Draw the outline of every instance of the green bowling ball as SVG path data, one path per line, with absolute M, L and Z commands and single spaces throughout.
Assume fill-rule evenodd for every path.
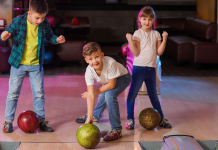
M 85 124 L 79 127 L 81 128 L 78 129 L 76 134 L 77 140 L 80 145 L 85 148 L 91 148 L 95 147 L 100 141 L 101 137 L 100 129 L 99 131 L 98 127 L 92 124 Z
M 152 108 L 147 108 L 143 110 L 140 113 L 139 117 L 139 121 L 142 127 L 143 127 L 148 130 L 151 130 L 155 128 L 159 125 L 161 119 L 160 115 L 156 109 Z

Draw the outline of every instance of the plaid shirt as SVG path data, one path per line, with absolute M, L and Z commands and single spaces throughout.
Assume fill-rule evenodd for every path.
M 12 48 L 10 57 L 8 62 L 13 66 L 17 68 L 18 68 L 19 65 L 22 58 L 23 51 L 25 43 L 27 30 L 27 13 L 25 13 L 25 14 L 19 17 L 13 19 L 11 23 L 5 31 L 8 31 L 14 37 L 13 46 Z M 53 44 L 58 44 L 57 40 L 56 42 L 57 36 L 53 34 L 53 32 L 50 27 L 48 19 L 45 18 L 43 22 L 38 26 L 38 54 L 40 69 L 41 70 L 43 64 L 44 58 L 44 40 L 45 38 Z

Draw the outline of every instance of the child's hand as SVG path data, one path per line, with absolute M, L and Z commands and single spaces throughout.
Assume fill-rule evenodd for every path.
M 93 118 L 88 116 L 86 120 L 85 124 L 93 124 Z
M 132 34 L 128 33 L 126 35 L 127 40 L 130 41 L 132 40 Z
M 88 92 L 85 92 L 81 94 L 82 98 L 86 100 L 87 100 L 87 98 Z
M 4 41 L 8 39 L 11 35 L 12 34 L 7 31 L 4 31 L 1 35 L 1 39 Z
M 162 34 L 163 38 L 164 39 L 166 40 L 168 36 L 168 33 L 165 31 L 164 30 Z
M 63 35 L 61 35 L 57 38 L 57 42 L 60 43 L 64 43 L 65 41 L 65 39 Z

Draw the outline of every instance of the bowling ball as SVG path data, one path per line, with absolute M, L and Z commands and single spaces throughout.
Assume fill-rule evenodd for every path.
M 142 127 L 143 127 L 148 130 L 151 130 L 155 128 L 159 125 L 161 119 L 160 115 L 156 109 L 152 108 L 147 108 L 143 110 L 140 113 L 139 117 L 139 121 Z
M 72 21 L 72 25 L 79 25 L 79 23 L 78 18 L 73 18 Z
M 52 16 L 46 16 L 46 17 L 49 21 L 50 26 L 53 26 L 55 23 L 55 18 Z
M 83 125 L 78 129 L 76 134 L 77 140 L 80 145 L 85 148 L 91 148 L 95 147 L 100 141 L 101 137 L 100 129 L 99 131 L 98 127 L 92 124 L 86 124 L 84 125 Z
M 127 51 L 128 43 L 124 43 L 121 47 L 122 53 L 126 58 L 127 55 Z
M 154 22 L 154 26 L 156 29 L 157 25 L 157 20 L 155 18 Z
M 23 132 L 30 133 L 34 132 L 39 126 L 40 122 L 40 120 L 37 114 L 34 112 L 30 110 L 26 110 L 28 111 L 23 111 L 19 116 L 18 118 L 17 123 L 19 127 Z
M 44 64 L 48 64 L 49 63 L 53 60 L 53 56 L 51 52 L 46 51 L 44 55 Z

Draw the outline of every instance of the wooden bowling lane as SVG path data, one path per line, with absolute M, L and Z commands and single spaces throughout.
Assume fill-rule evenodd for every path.
M 161 84 L 161 92 L 160 99 L 165 118 L 167 118 L 174 127 L 170 129 L 157 128 L 153 130 L 149 131 L 142 128 L 138 121 L 138 116 L 141 110 L 151 106 L 148 96 L 138 96 L 136 101 L 135 110 L 135 117 L 136 121 L 135 130 L 125 130 L 126 116 L 126 98 L 128 93 L 128 89 L 123 92 L 119 97 L 119 105 L 123 130 L 123 137 L 117 141 L 111 142 L 105 142 L 101 139 L 98 149 L 111 149 L 119 147 L 122 149 L 123 147 L 130 148 L 138 148 L 138 141 L 162 141 L 163 136 L 173 134 L 186 134 L 194 136 L 198 140 L 217 140 L 218 138 L 217 120 L 218 112 L 218 95 L 216 91 L 218 90 L 218 78 L 188 77 L 163 77 L 163 80 Z M 55 148 L 77 149 L 79 150 L 83 148 L 78 145 L 76 138 L 76 130 L 83 124 L 77 124 L 75 121 L 76 118 L 82 116 L 86 113 L 86 101 L 81 98 L 80 94 L 86 91 L 84 76 L 59 76 L 45 77 L 45 94 L 46 102 L 45 106 L 46 114 L 46 120 L 50 121 L 50 125 L 54 128 L 55 132 L 51 133 L 42 132 L 37 130 L 35 133 L 27 134 L 20 130 L 17 125 L 17 118 L 20 113 L 25 110 L 33 110 L 33 98 L 30 86 L 29 79 L 25 78 L 18 102 L 18 106 L 13 124 L 15 132 L 7 134 L 0 131 L 0 141 L 18 141 L 22 142 L 19 150 L 31 148 L 31 150 L 38 149 L 42 150 L 57 147 Z M 0 77 L 0 121 L 3 125 L 4 119 L 5 103 L 8 90 L 8 78 L 4 78 Z M 103 126 L 102 134 L 106 134 L 110 127 L 107 108 L 101 118 L 99 123 Z M 97 84 L 95 85 L 98 87 L 101 85 Z
M 29 148 L 31 147 L 31 150 L 85 150 L 86 149 L 82 147 L 77 143 L 21 143 L 19 150 L 30 150 Z M 102 144 L 102 142 L 97 145 L 93 150 L 97 150 L 101 149 L 106 150 L 141 150 L 141 148 L 138 142 L 114 142 L 116 141 L 108 143 L 104 142 Z

